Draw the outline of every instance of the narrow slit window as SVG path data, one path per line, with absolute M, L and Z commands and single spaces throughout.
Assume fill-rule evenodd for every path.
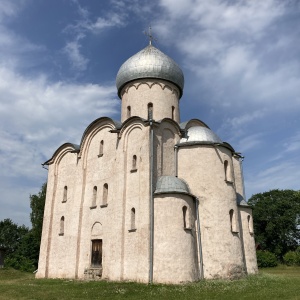
M 67 202 L 67 193 L 68 189 L 67 186 L 64 186 L 63 197 L 63 201 L 61 202 Z
M 175 117 L 175 108 L 176 107 L 172 106 L 172 118 L 174 121 Z
M 60 230 L 59 235 L 62 236 L 64 235 L 64 225 L 65 219 L 63 215 L 60 220 Z
M 137 156 L 135 155 L 133 155 L 132 162 L 132 167 L 131 171 L 133 172 L 137 170 Z
M 148 119 L 153 119 L 153 104 L 152 103 L 148 103 Z
M 224 166 L 225 180 L 227 182 L 233 182 L 232 177 L 232 171 L 229 163 L 226 159 L 224 162 Z
M 236 217 L 235 213 L 233 209 L 232 208 L 229 212 L 230 218 L 230 222 L 231 232 L 236 233 L 238 232 L 237 228 Z
M 94 186 L 93 191 L 93 195 L 91 208 L 96 208 L 97 194 L 97 186 Z
M 127 118 L 130 118 L 131 116 L 131 106 L 127 106 Z
M 108 195 L 108 185 L 106 182 L 103 187 L 103 205 L 105 206 L 107 205 Z
M 99 157 L 103 156 L 104 146 L 104 141 L 102 140 L 100 141 L 99 150 L 99 156 L 98 154 Z
M 136 216 L 135 208 L 132 208 L 131 211 L 131 225 L 130 229 L 133 230 L 137 229 L 136 228 L 135 220 Z
M 247 216 L 248 225 L 249 233 L 252 234 L 253 234 L 253 222 L 250 215 Z
M 187 206 L 183 206 L 182 208 L 183 220 L 183 228 L 186 229 L 190 229 L 189 214 Z

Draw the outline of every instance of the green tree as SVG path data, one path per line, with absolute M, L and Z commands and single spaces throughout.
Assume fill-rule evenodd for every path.
M 5 264 L 14 268 L 26 271 L 32 271 L 37 268 L 38 264 L 40 246 L 42 230 L 44 210 L 47 184 L 44 183 L 40 191 L 37 195 L 30 195 L 30 206 L 32 211 L 30 215 L 32 225 L 32 229 L 29 229 L 23 225 L 19 226 L 11 221 L 10 219 L 6 219 L 0 222 L 0 246 L 6 249 L 6 253 Z
M 40 246 L 42 231 L 43 221 L 44 209 L 46 197 L 47 184 L 45 182 L 41 188 L 41 189 L 37 195 L 30 195 L 30 202 L 31 212 L 30 217 L 32 225 L 32 228 L 30 232 L 26 237 L 24 241 L 23 245 L 21 245 L 22 253 L 25 256 L 33 260 L 35 267 L 38 267 L 38 262 Z
M 18 248 L 23 238 L 29 231 L 29 230 L 25 225 L 19 226 L 16 224 L 10 219 L 5 219 L 2 221 L 0 221 L 0 246 L 6 249 L 6 255 L 9 255 L 17 251 Z
M 249 199 L 248 204 L 254 206 L 253 215 L 255 235 L 256 242 L 259 243 L 262 249 L 270 251 L 276 254 L 281 259 L 286 252 L 295 250 L 299 244 L 300 240 L 300 191 L 288 190 L 271 190 L 271 191 L 254 195 Z

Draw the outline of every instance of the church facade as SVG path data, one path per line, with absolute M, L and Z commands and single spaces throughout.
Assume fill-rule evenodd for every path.
M 101 278 L 106 280 L 170 283 L 192 282 L 205 278 L 234 278 L 257 272 L 257 266 L 253 231 L 252 210 L 245 201 L 241 154 L 236 152 L 231 145 L 222 141 L 202 120 L 196 119 L 181 123 L 180 118 L 179 102 L 183 92 L 184 80 L 182 71 L 174 61 L 151 44 L 131 57 L 122 65 L 117 75 L 116 83 L 121 103 L 121 122 L 104 117 L 95 120 L 86 128 L 79 145 L 66 143 L 59 147 L 50 159 L 44 163 L 49 169 L 41 246 L 37 278 L 76 278 L 80 279 Z

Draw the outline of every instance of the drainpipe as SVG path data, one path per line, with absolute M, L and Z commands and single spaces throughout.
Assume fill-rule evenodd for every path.
M 195 198 L 196 213 L 197 223 L 197 228 L 198 244 L 199 250 L 198 248 L 199 254 L 199 271 L 200 279 L 204 279 L 203 261 L 202 245 L 201 238 L 200 224 L 199 209 L 199 199 L 197 198 Z
M 154 246 L 154 206 L 153 185 L 153 135 L 153 122 L 151 114 L 149 119 L 150 131 L 150 248 L 149 255 L 150 253 L 149 262 L 149 283 L 151 284 L 153 281 L 153 266 Z
M 176 144 L 174 147 L 175 163 L 175 176 L 178 177 L 178 147 Z

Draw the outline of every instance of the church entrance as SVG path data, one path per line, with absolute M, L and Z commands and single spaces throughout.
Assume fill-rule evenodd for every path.
M 91 262 L 91 267 L 94 268 L 98 268 L 102 267 L 102 239 L 98 239 L 96 240 L 92 240 L 92 245 Z

